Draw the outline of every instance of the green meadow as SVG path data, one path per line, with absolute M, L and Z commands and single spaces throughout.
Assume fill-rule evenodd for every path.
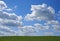
M 60 36 L 0 36 L 0 41 L 60 41 Z

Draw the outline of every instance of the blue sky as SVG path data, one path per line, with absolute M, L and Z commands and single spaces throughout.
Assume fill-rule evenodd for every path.
M 5 2 L 7 5 L 8 6 L 11 8 L 14 8 L 14 6 L 17 6 L 17 10 L 16 8 L 15 11 L 18 15 L 26 16 L 25 15 L 31 11 L 31 9 L 30 11 L 31 5 L 38 5 L 44 3 L 48 5 L 53 7 L 57 13 L 60 9 L 60 5 L 59 7 L 60 1 L 60 0 L 22 0 L 24 1 L 20 0 L 6 0 L 8 1 L 4 0 L 2 1 L 6 1 Z M 10 5 L 11 5 L 11 6 L 10 7 Z M 19 13 L 20 13 L 20 14 L 19 15 Z
M 14 12 L 18 15 L 22 15 L 24 17 L 27 13 L 31 13 L 31 9 L 30 11 L 31 7 L 31 5 L 37 5 L 45 3 L 46 4 L 49 6 L 52 6 L 52 9 L 53 7 L 56 13 L 60 10 L 60 5 L 59 7 L 60 0 L 22 0 L 24 1 L 20 0 L 6 0 L 8 1 L 4 0 L 2 0 L 6 2 L 4 3 L 6 3 L 8 7 L 13 9 L 13 13 Z M 16 6 L 18 8 L 13 8 Z M 11 6 L 10 7 L 10 5 L 11 5 Z
M 28 36 L 32 35 L 33 37 L 33 35 L 37 36 L 37 35 L 41 36 L 48 35 L 46 36 L 50 35 L 54 36 L 54 35 L 56 36 L 60 36 L 60 5 L 59 7 L 60 3 L 60 0 L 2 0 L 2 3 L 0 0 L 0 14 L 1 12 L 0 17 L 1 15 L 0 20 L 1 20 L 3 21 L 0 21 L 1 23 L 0 24 L 1 26 L 0 31 L 0 35 L 4 36 L 5 34 L 5 36 L 8 35 L 8 36 L 11 35 L 30 35 Z M 2 9 L 1 7 L 2 5 Z M 5 27 L 7 28 L 4 28 Z

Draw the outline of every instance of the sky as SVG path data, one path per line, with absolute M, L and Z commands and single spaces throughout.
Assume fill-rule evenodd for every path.
M 0 0 L 0 36 L 60 36 L 60 0 L 22 0 L 24 1 L 20 0 Z

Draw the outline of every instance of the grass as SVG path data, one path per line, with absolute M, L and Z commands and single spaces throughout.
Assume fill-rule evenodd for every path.
M 0 37 L 0 41 L 60 41 L 60 36 L 3 36 L 5 37 Z

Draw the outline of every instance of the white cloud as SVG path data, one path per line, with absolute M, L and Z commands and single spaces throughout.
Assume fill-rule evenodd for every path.
M 33 12 L 31 14 L 28 14 L 25 16 L 25 20 L 43 20 L 43 21 L 46 21 L 46 23 L 44 25 L 39 23 L 34 24 L 33 26 L 31 25 L 30 26 L 25 26 L 25 25 L 24 26 L 22 20 L 23 19 L 22 16 L 19 16 L 15 14 L 14 12 L 13 13 L 8 13 L 13 10 L 7 7 L 7 5 L 3 1 L 0 1 L 0 36 L 12 36 L 13 35 L 14 36 L 14 35 L 27 35 L 30 36 L 31 35 L 31 36 L 37 35 L 38 32 L 40 33 L 39 30 L 43 31 L 42 30 L 49 30 L 50 29 L 50 27 L 53 27 L 54 31 L 60 32 L 60 22 L 56 20 L 54 20 L 54 17 L 55 17 L 55 10 L 52 7 L 46 5 L 46 4 L 42 4 L 42 5 L 31 5 L 31 11 Z M 52 35 L 53 33 L 52 32 L 45 32 L 45 35 Z M 11 29 L 11 27 L 15 28 L 15 29 L 17 28 L 18 29 L 18 31 L 15 31 L 15 30 Z M 14 7 L 17 8 L 17 6 Z M 5 12 L 4 10 L 6 10 Z M 15 27 L 17 27 L 15 28 Z M 8 11 L 9 11 L 9 12 Z M 47 21 L 46 21 L 47 20 Z M 50 26 L 51 25 L 51 26 Z
M 7 11 L 14 11 L 12 9 L 8 8 L 9 9 L 4 9 Z
M 58 32 L 60 32 L 60 22 L 58 21 L 52 21 L 49 23 L 51 23 L 54 30 Z
M 9 10 L 9 11 L 13 9 L 9 9 L 6 4 L 2 1 L 0 1 L 0 34 L 4 36 L 17 35 L 18 32 L 12 29 L 11 28 L 11 27 L 15 28 L 16 27 L 17 28 L 22 26 L 22 16 L 19 16 L 14 13 L 9 13 L 6 11 L 2 11 L 5 10 Z
M 35 35 L 37 31 L 35 27 L 33 26 L 24 26 L 19 28 L 20 30 L 19 29 L 20 35 L 27 35 L 25 36 L 29 35 L 30 37 L 30 35 L 35 33 Z
M 50 25 L 48 24 L 57 25 L 60 23 L 56 20 L 52 20 L 50 21 L 46 21 L 48 22 L 44 25 Z
M 44 32 L 45 36 L 53 36 L 55 34 L 52 32 L 45 32 L 45 34 Z
M 60 32 L 60 22 L 57 20 L 60 20 L 60 13 L 58 13 L 56 14 L 54 9 L 50 6 L 45 5 L 47 4 L 43 4 L 41 5 L 32 5 L 31 8 L 32 13 L 31 14 L 27 14 L 25 17 L 25 20 L 29 20 L 27 21 L 31 20 L 29 21 L 34 20 L 38 20 L 45 21 L 44 25 L 40 24 L 38 24 L 38 23 L 33 26 L 38 27 L 38 29 L 42 30 L 46 30 L 51 28 L 52 31 L 53 29 L 55 33 L 55 31 Z M 60 12 L 60 11 L 59 10 L 59 12 Z
M 46 23 L 44 24 L 50 26 L 48 25 L 52 25 L 49 27 L 52 27 L 52 31 L 53 30 L 56 32 L 60 32 L 60 22 L 56 20 L 51 20 L 53 21 L 49 21 Z
M 60 24 L 58 25 L 53 25 L 55 32 L 60 32 Z
M 17 20 L 18 21 L 14 20 L 9 20 L 7 19 L 3 20 L 5 19 L 0 19 L 0 24 L 2 24 L 4 26 L 8 26 L 15 27 L 22 26 L 22 22 L 21 22 Z
M 7 8 L 7 5 L 2 1 L 0 1 L 0 11 L 5 10 L 3 9 Z
M 22 31 L 27 32 L 36 32 L 34 27 L 32 26 L 24 26 L 23 28 L 22 26 Z
M 31 7 L 32 13 L 31 14 L 27 14 L 25 17 L 26 20 L 53 20 L 54 18 L 55 11 L 52 7 L 45 5 L 47 4 L 44 4 L 40 5 L 32 5 Z
M 34 25 L 34 26 L 41 30 L 48 30 L 49 28 L 49 26 L 48 25 L 44 25 L 37 23 L 35 24 Z
M 17 32 L 13 30 L 6 26 L 0 25 L 0 31 L 1 35 L 5 36 L 12 35 L 17 35 Z
M 20 31 L 19 29 L 20 35 L 34 36 L 38 34 L 36 33 L 41 33 L 39 31 L 45 30 L 49 30 L 49 26 L 48 25 L 44 25 L 37 23 L 32 26 L 25 26 L 19 27 Z
M 0 10 L 1 15 L 0 13 L 0 18 L 7 19 L 14 20 L 18 20 L 19 22 L 22 18 L 22 16 L 18 16 L 14 13 L 13 13 L 1 12 Z

